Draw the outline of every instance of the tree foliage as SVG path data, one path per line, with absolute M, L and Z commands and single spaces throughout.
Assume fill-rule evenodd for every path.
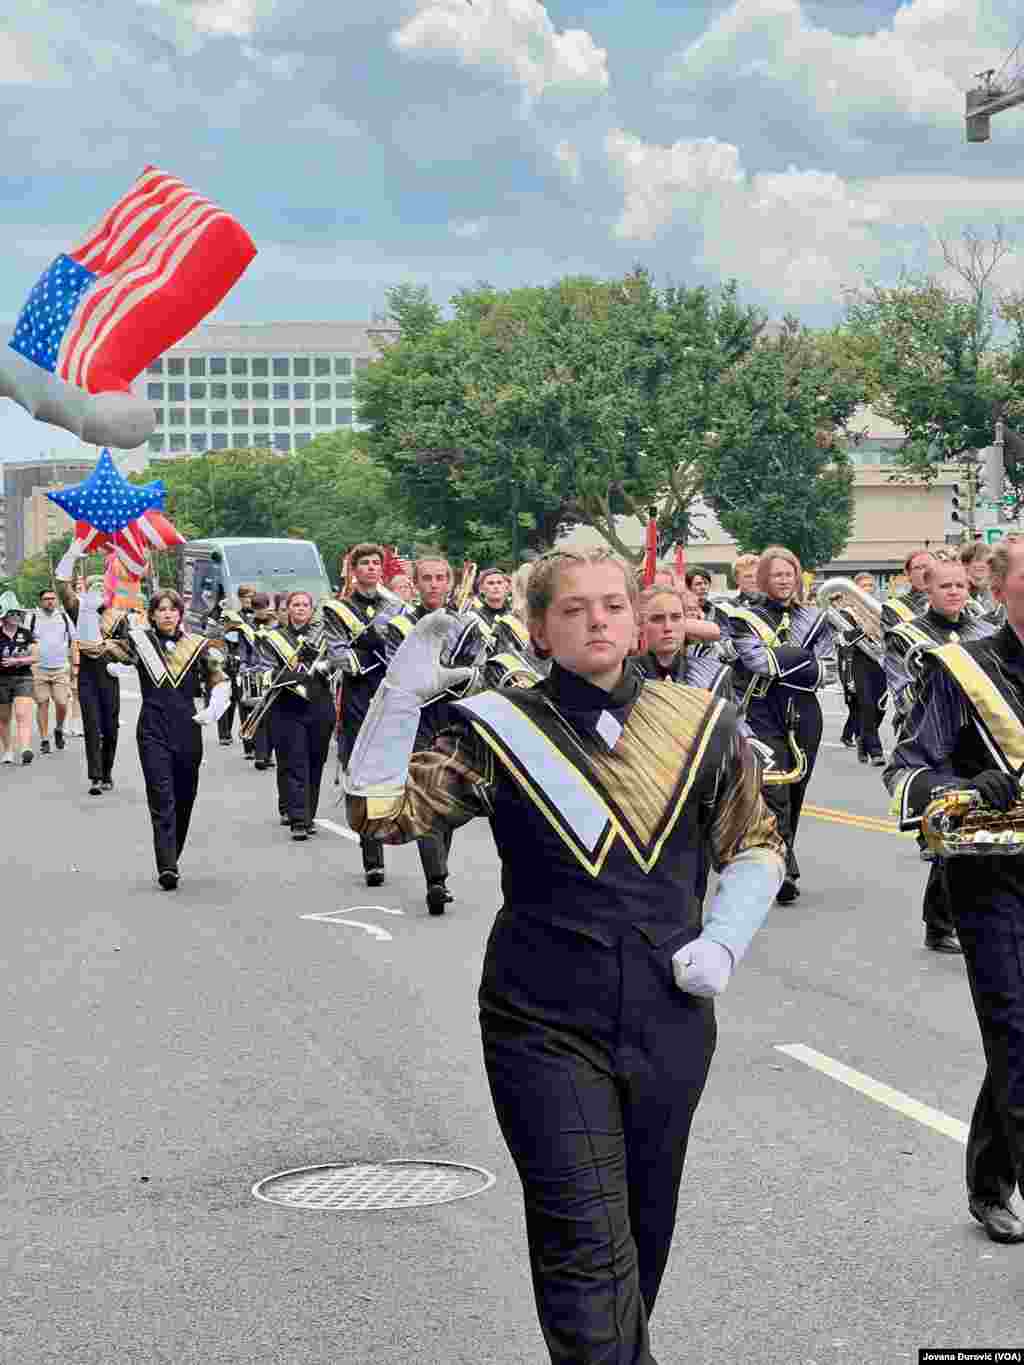
M 827 562 L 841 552 L 849 539 L 853 517 L 853 471 L 841 438 L 865 393 L 862 381 L 849 367 L 842 367 L 824 346 L 792 319 L 787 319 L 779 336 L 761 342 L 717 384 L 712 398 L 715 426 L 706 443 L 703 465 L 704 496 L 726 531 L 735 538 L 742 552 L 757 552 L 773 542 L 791 547 L 808 569 Z
M 646 522 L 648 505 L 660 504 L 660 516 L 684 539 L 693 534 L 691 513 L 701 482 L 704 441 L 715 389 L 723 374 L 749 353 L 764 322 L 753 309 L 741 307 L 733 285 L 714 293 L 704 289 L 658 288 L 640 269 L 616 281 L 571 276 L 550 286 L 499 291 L 485 285 L 455 295 L 451 320 L 430 315 L 423 297 L 393 290 L 390 307 L 403 336 L 357 379 L 357 397 L 369 452 L 392 472 L 402 505 L 438 527 L 442 543 L 452 554 L 504 560 L 522 548 L 546 549 L 561 531 L 581 522 L 594 527 L 619 551 L 637 557 L 618 535 L 615 517 L 628 512 Z

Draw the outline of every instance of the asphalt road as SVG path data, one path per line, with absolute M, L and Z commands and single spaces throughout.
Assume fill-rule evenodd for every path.
M 126 699 L 114 793 L 87 796 L 80 740 L 26 768 L 0 767 L 4 944 L 2 1124 L 6 1268 L 0 1358 L 24 1365 L 321 1365 L 540 1365 L 545 1356 L 531 1301 L 518 1183 L 493 1117 L 480 1057 L 475 992 L 486 934 L 497 905 L 497 864 L 483 823 L 455 835 L 451 886 L 457 899 L 444 919 L 426 916 L 416 849 L 387 850 L 388 883 L 367 893 L 355 843 L 329 828 L 302 846 L 277 826 L 272 774 L 255 774 L 234 749 L 209 745 L 179 893 L 165 895 L 154 886 L 149 829 L 132 729 L 137 704 Z M 919 1347 L 1024 1347 L 1024 1248 L 993 1245 L 965 1211 L 962 1135 L 982 1073 L 981 1050 L 961 961 L 925 951 L 919 912 L 924 876 L 913 842 L 888 831 L 880 776 L 838 745 L 839 700 L 829 695 L 826 739 L 799 844 L 804 893 L 794 906 L 775 909 L 719 1006 L 719 1047 L 691 1140 L 675 1245 L 651 1332 L 662 1365 L 826 1365 L 916 1361 Z M 460 1202 L 399 1212 L 327 1212 L 279 1208 L 252 1197 L 254 1181 L 297 1166 L 405 1157 L 469 1162 L 497 1176 L 490 1190 Z M 955 1122 L 921 1118 L 882 1102 L 873 1080 Z M 857 1089 L 836 1078 L 819 1057 L 855 1070 Z M 343 825 L 328 782 L 320 814 Z M 337 922 L 303 918 L 336 911 Z

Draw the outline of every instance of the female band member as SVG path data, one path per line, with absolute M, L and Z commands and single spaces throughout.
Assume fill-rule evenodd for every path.
M 148 601 L 148 629 L 136 625 L 127 634 L 127 645 L 133 655 L 143 699 L 137 726 L 137 742 L 150 811 L 159 886 L 168 891 L 176 890 L 179 880 L 178 862 L 185 843 L 197 791 L 204 746 L 199 727 L 219 718 L 230 702 L 230 685 L 223 671 L 223 658 L 207 638 L 182 632 L 183 600 L 174 590 L 159 590 Z M 194 705 L 208 683 L 211 702 L 197 713 Z M 112 663 L 106 666 L 111 673 L 127 672 L 127 665 Z
M 691 644 L 689 639 L 688 594 L 678 588 L 650 587 L 639 596 L 639 613 L 647 651 L 631 660 L 650 679 L 674 682 L 707 689 L 718 695 L 730 696 L 731 668 L 723 663 L 714 647 L 698 643 Z M 694 598 L 694 607 L 699 621 L 704 622 L 703 613 Z
M 787 848 L 787 874 L 777 898 L 780 904 L 790 904 L 798 895 L 799 868 L 794 851 L 798 820 L 821 740 L 823 715 L 815 693 L 824 683 L 823 659 L 833 651 L 832 629 L 823 613 L 803 602 L 803 572 L 796 554 L 781 546 L 768 546 L 760 556 L 757 581 L 762 596 L 747 605 L 730 604 L 730 637 L 738 659 L 734 669 L 734 686 L 754 737 L 771 748 L 774 762 L 765 775 L 764 796 L 775 815 Z
M 452 722 L 427 751 L 413 752 L 422 701 L 462 681 L 467 671 L 441 666 L 452 617 L 437 610 L 418 623 L 392 660 L 353 749 L 346 783 L 352 828 L 395 844 L 488 817 L 501 859 L 504 903 L 489 937 L 479 998 L 485 1062 L 498 1119 L 522 1180 L 536 1305 L 551 1361 L 561 1365 L 617 1361 L 654 1365 L 647 1330 L 670 1247 L 690 1123 L 705 1082 L 716 1038 L 713 1005 L 768 910 L 782 878 L 784 846 L 760 793 L 760 771 L 729 704 L 698 690 L 649 681 L 625 663 L 636 634 L 635 587 L 629 568 L 604 551 L 544 556 L 532 568 L 526 597 L 531 634 L 552 659 L 551 675 L 534 687 L 485 692 L 451 704 Z M 703 848 L 722 874 L 703 925 L 693 894 Z
M 282 824 L 290 825 L 293 840 L 301 841 L 314 834 L 323 770 L 336 720 L 335 706 L 328 678 L 339 664 L 344 649 L 312 621 L 314 605 L 311 595 L 303 590 L 288 593 L 285 604 L 286 624 L 263 628 L 257 637 L 265 668 L 291 670 L 295 677 L 279 691 L 268 714 L 270 739 L 276 753 Z

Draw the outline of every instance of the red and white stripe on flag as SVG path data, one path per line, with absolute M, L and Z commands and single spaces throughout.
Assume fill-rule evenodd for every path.
M 159 510 L 151 509 L 129 524 L 138 530 L 143 540 L 158 549 L 169 549 L 176 545 L 185 544 L 187 540 Z
M 65 332 L 57 358 L 57 374 L 92 393 L 128 389 L 131 381 L 153 360 L 190 331 L 224 298 L 257 253 L 253 242 L 239 222 L 178 179 L 149 165 L 130 189 L 68 254 L 97 277 L 80 301 Z

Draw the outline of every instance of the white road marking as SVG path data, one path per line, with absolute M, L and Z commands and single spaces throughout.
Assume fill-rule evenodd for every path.
M 363 929 L 378 941 L 392 941 L 393 937 L 389 932 L 375 925 L 363 922 L 337 918 L 331 918 L 323 914 L 316 913 L 299 916 L 303 919 L 320 922 L 325 922 L 337 925 L 345 925 Z
M 316 919 L 326 922 L 334 922 L 337 916 L 344 916 L 354 912 L 377 911 L 391 915 L 404 916 L 404 910 L 390 908 L 378 905 L 358 905 L 352 907 L 326 912 L 318 912 L 302 917 Z
M 893 1088 L 802 1044 L 775 1045 L 775 1049 L 835 1079 L 874 1100 L 964 1145 L 967 1141 L 968 1125 L 924 1104 Z
M 315 823 L 328 829 L 341 837 L 358 842 L 360 837 L 354 832 L 326 818 L 317 817 Z

